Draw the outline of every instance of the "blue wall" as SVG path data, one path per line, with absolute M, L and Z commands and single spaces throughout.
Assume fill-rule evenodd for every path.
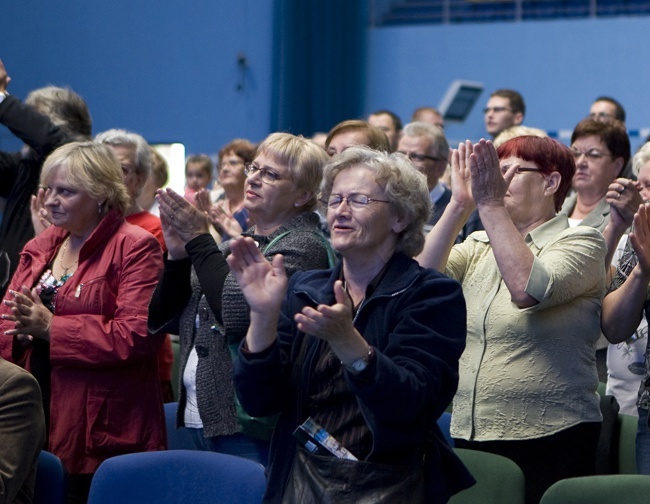
M 257 142 L 269 134 L 272 61 L 273 2 L 249 0 L 199 0 L 188 2 L 168 0 L 67 0 L 63 1 L 21 0 L 3 2 L 0 14 L 0 55 L 13 81 L 8 88 L 10 92 L 22 98 L 32 89 L 49 84 L 68 85 L 85 98 L 91 110 L 95 133 L 114 127 L 126 128 L 140 133 L 152 142 L 183 142 L 189 152 L 215 152 L 225 143 L 235 137 L 245 137 Z M 246 54 L 249 64 L 242 91 L 236 89 L 241 77 L 236 58 L 240 52 Z M 0 148 L 7 149 L 19 145 L 4 127 L 0 132 Z
M 482 111 L 490 92 L 498 88 L 513 88 L 523 93 L 527 106 L 525 124 L 566 134 L 586 115 L 593 99 L 600 95 L 612 95 L 626 107 L 628 128 L 632 131 L 650 127 L 650 45 L 648 41 L 650 17 L 627 18 L 545 21 L 510 23 L 414 26 L 370 29 L 369 37 L 368 83 L 365 108 L 369 112 L 380 107 L 396 111 L 406 123 L 412 111 L 419 105 L 437 105 L 452 80 L 459 79 L 484 82 L 485 90 L 466 123 L 446 126 L 447 136 L 455 142 L 466 138 L 477 139 L 485 134 Z M 632 143 L 634 149 L 641 141 L 633 136 Z
M 49 84 L 69 85 L 87 99 L 93 117 L 95 133 L 114 126 L 136 130 L 152 142 L 177 141 L 185 143 L 189 152 L 216 152 L 221 145 L 237 136 L 259 141 L 271 131 L 273 79 L 273 0 L 196 0 L 188 3 L 169 0 L 69 0 L 63 1 L 24 0 L 3 2 L 0 18 L 0 55 L 14 80 L 9 91 L 24 99 L 29 90 Z M 571 130 L 598 94 L 611 94 L 626 106 L 630 130 L 650 127 L 650 47 L 647 43 L 650 17 L 541 22 L 417 26 L 369 29 L 367 33 L 367 72 L 365 100 L 359 108 L 368 112 L 378 108 L 391 108 L 407 121 L 413 108 L 424 104 L 437 105 L 451 81 L 459 78 L 484 82 L 486 90 L 466 123 L 446 127 L 452 141 L 484 135 L 481 110 L 491 89 L 508 86 L 523 92 L 528 108 L 525 124 L 559 132 Z M 236 89 L 240 79 L 236 56 L 242 51 L 249 61 L 242 92 Z M 0 128 L 0 149 L 19 146 L 7 130 Z M 337 72 L 336 64 L 326 64 L 328 72 Z

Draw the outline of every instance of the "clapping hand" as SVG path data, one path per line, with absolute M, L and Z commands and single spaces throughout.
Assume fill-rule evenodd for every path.
M 26 286 L 22 286 L 21 291 L 8 291 L 13 297 L 13 299 L 4 299 L 4 304 L 11 309 L 11 313 L 2 315 L 3 319 L 15 322 L 15 328 L 11 330 L 5 331 L 5 335 L 12 336 L 19 336 L 19 340 L 24 343 L 31 340 L 35 337 L 49 341 L 49 331 L 51 326 L 53 315 L 43 304 L 39 296 L 35 290 L 30 291 Z
M 274 256 L 271 263 L 264 256 L 253 239 L 249 237 L 234 238 L 230 243 L 231 254 L 227 258 L 228 264 L 243 293 L 250 308 L 252 318 L 254 312 L 270 319 L 278 316 L 285 296 L 287 284 L 287 277 L 282 258 L 279 254 Z
M 606 201 L 610 206 L 610 221 L 613 226 L 622 232 L 631 226 L 636 212 L 643 201 L 634 181 L 623 178 L 618 178 L 609 185 L 606 195 Z
M 172 189 L 168 188 L 164 190 L 158 189 L 156 199 L 159 204 L 163 232 L 168 249 L 173 258 L 178 258 L 186 256 L 184 249 L 185 244 L 200 235 L 209 233 L 209 225 L 206 215 L 180 195 L 175 192 Z
M 634 217 L 634 231 L 629 234 L 629 239 L 638 260 L 637 267 L 645 277 L 650 277 L 650 208 L 646 205 L 640 205 L 637 212 Z
M 502 173 L 497 152 L 492 142 L 481 139 L 478 143 L 473 145 L 473 151 L 469 157 L 469 164 L 471 173 L 472 189 L 472 193 L 477 206 L 484 205 L 502 204 L 506 193 L 511 182 L 519 167 L 516 163 L 508 166 L 506 172 Z
M 32 196 L 30 206 L 31 218 L 35 233 L 36 236 L 52 225 L 50 212 L 44 207 L 45 191 L 43 188 L 39 188 L 37 194 Z

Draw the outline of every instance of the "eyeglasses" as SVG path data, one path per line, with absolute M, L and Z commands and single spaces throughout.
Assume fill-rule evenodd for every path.
M 244 162 L 240 160 L 232 160 L 224 162 L 218 165 L 218 168 L 221 169 L 227 167 L 236 167 L 240 165 L 244 164 Z
M 260 167 L 253 163 L 249 163 L 245 165 L 245 174 L 250 177 L 259 172 L 262 181 L 268 184 L 272 184 L 277 181 L 283 179 L 280 175 L 274 171 L 268 168 L 264 167 Z
M 611 114 L 609 114 L 605 112 L 599 112 L 597 113 L 591 113 L 589 114 L 589 118 L 596 119 L 608 119 L 615 118 L 615 116 Z
M 398 151 L 402 154 L 406 156 L 413 162 L 423 163 L 425 160 L 440 161 L 447 161 L 447 159 L 440 158 L 423 154 L 411 152 Z
M 486 114 L 491 113 L 489 112 L 500 113 L 506 111 L 513 111 L 512 109 L 507 107 L 498 106 L 496 107 L 486 107 L 483 109 L 483 113 Z
M 585 152 L 579 150 L 575 148 L 570 148 L 576 162 L 583 154 L 586 159 L 594 161 L 598 160 L 605 156 L 610 157 L 614 157 L 610 154 L 606 154 L 594 149 L 591 149 Z
M 528 172 L 540 172 L 544 171 L 540 168 L 532 167 L 518 167 L 515 173 L 518 174 Z M 505 165 L 501 167 L 501 171 L 502 175 L 505 175 L 508 170 L 512 165 Z
M 346 197 L 339 194 L 331 194 L 327 200 L 322 200 L 322 202 L 327 204 L 328 207 L 334 209 L 339 207 L 344 200 L 351 209 L 362 209 L 375 202 L 382 203 L 390 203 L 390 201 L 371 198 L 365 195 L 357 193 L 352 193 Z

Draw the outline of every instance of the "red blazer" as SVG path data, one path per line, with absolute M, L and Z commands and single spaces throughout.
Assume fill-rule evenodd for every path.
M 93 473 L 102 461 L 114 455 L 142 451 L 161 450 L 167 448 L 163 408 L 157 372 L 156 355 L 163 341 L 163 337 L 147 335 L 148 304 L 157 281 L 162 262 L 160 246 L 151 234 L 126 222 L 119 212 L 114 210 L 106 215 L 81 248 L 77 272 L 58 290 L 50 334 L 51 384 L 49 450 L 58 456 L 71 474 Z M 9 287 L 16 291 L 23 285 L 32 288 L 51 262 L 67 234 L 66 230 L 52 226 L 28 243 L 21 253 L 20 262 Z M 21 346 L 11 338 L 0 337 L 0 352 L 3 357 L 29 369 L 30 346 Z M 11 322 L 0 320 L 0 335 L 15 325 Z M 0 314 L 9 312 L 4 303 L 0 308 Z

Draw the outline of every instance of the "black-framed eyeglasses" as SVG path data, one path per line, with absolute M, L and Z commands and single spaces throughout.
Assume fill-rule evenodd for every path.
M 339 207 L 344 200 L 351 209 L 362 209 L 373 203 L 392 203 L 388 200 L 382 200 L 369 197 L 363 194 L 353 193 L 346 197 L 339 194 L 331 194 L 327 200 L 320 200 L 330 208 L 335 209 Z
M 485 107 L 483 110 L 483 114 L 487 114 L 491 112 L 498 113 L 506 111 L 513 111 L 511 108 L 507 107 L 499 106 L 495 106 L 497 107 Z
M 572 147 L 571 151 L 576 162 L 583 154 L 586 159 L 594 161 L 602 158 L 603 157 L 613 157 L 611 154 L 603 153 L 595 149 L 591 149 L 587 151 L 581 151 L 577 149 Z
M 412 162 L 416 162 L 421 163 L 428 159 L 434 161 L 447 161 L 447 159 L 440 158 L 423 154 L 411 152 L 398 151 L 408 157 Z
M 266 167 L 260 167 L 252 162 L 245 165 L 245 174 L 248 176 L 252 176 L 259 172 L 262 181 L 268 184 L 272 184 L 277 181 L 283 179 L 280 175 L 271 169 Z

